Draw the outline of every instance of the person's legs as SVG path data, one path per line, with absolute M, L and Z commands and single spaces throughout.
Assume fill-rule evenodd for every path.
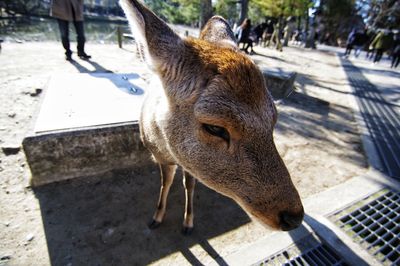
M 391 62 L 391 68 L 393 68 L 395 64 L 395 62 L 397 58 L 396 54 L 393 54 Z
M 370 56 L 370 60 L 372 60 L 376 55 L 376 49 L 373 49 L 371 52 Z
M 251 54 L 254 54 L 255 53 L 253 49 L 253 42 L 250 38 L 249 42 L 249 46 L 251 50 L 250 51 Z
M 394 55 L 395 61 L 394 59 L 395 63 L 394 61 L 394 66 L 392 67 L 397 68 L 400 62 L 400 53 L 398 53 Z
M 246 40 L 243 47 L 245 49 L 243 49 L 247 55 L 248 53 L 248 48 L 250 47 L 251 43 L 252 42 L 248 39 L 249 40 Z
M 355 51 L 354 54 L 355 52 L 355 57 L 358 58 L 362 50 L 362 46 L 357 46 L 355 47 Z
M 282 52 L 282 44 L 280 40 L 279 34 L 277 34 L 276 37 L 276 49 Z
M 376 54 L 374 59 L 374 63 L 378 63 L 379 62 L 381 58 L 383 53 L 383 49 L 376 49 Z
M 69 22 L 64 20 L 58 19 L 57 19 L 59 27 L 62 44 L 65 50 L 66 59 L 69 60 L 71 60 L 72 51 L 70 50 L 69 33 Z
M 352 47 L 350 44 L 347 44 L 345 52 L 345 55 L 346 57 L 350 55 Z
M 88 59 L 92 57 L 88 55 L 87 55 L 84 48 L 85 46 L 85 41 L 84 28 L 83 21 L 74 21 L 74 24 L 77 35 L 77 44 L 78 56 L 84 59 Z

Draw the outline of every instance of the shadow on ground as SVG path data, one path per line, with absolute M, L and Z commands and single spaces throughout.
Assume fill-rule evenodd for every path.
M 373 142 L 375 151 L 370 152 L 375 153 L 373 162 L 371 159 L 371 166 L 393 178 L 400 179 L 400 143 L 399 139 L 400 135 L 399 129 L 400 123 L 397 106 L 388 102 L 382 93 L 379 86 L 372 83 L 365 77 L 362 68 L 355 66 L 351 61 L 341 58 L 341 62 L 356 96 L 360 111 L 365 123 L 369 138 Z M 391 75 L 393 71 L 387 71 L 388 75 Z M 380 74 L 384 77 L 385 70 Z
M 184 206 L 184 194 L 181 175 L 178 171 L 170 193 L 168 211 L 164 222 L 158 229 L 152 230 L 148 229 L 147 223 L 151 218 L 155 209 L 159 191 L 159 173 L 155 167 L 139 173 L 132 170 L 116 171 L 100 177 L 86 178 L 49 185 L 35 189 L 35 194 L 40 204 L 49 254 L 52 265 L 124 265 L 144 265 L 158 260 L 174 252 L 181 252 L 188 262 L 192 264 L 201 264 L 189 248 L 197 243 L 213 258 L 221 265 L 223 261 L 207 240 L 250 222 L 248 217 L 237 204 L 200 184 L 196 187 L 195 198 L 195 230 L 192 236 L 182 236 L 181 229 Z
M 360 257 L 336 235 L 337 234 L 324 224 L 315 219 L 309 215 L 305 215 L 305 221 L 314 231 L 314 233 L 308 231 L 303 225 L 296 230 L 288 232 L 293 239 L 301 257 L 304 260 L 311 265 L 315 264 L 318 265 L 346 265 L 345 261 L 348 263 L 356 265 L 368 265 L 364 259 Z M 299 241 L 297 235 L 305 232 L 310 234 Z M 340 251 L 341 255 L 335 252 L 335 249 Z M 314 234 L 320 234 L 324 236 L 322 237 Z
M 329 145 L 325 145 L 319 148 L 328 150 L 331 145 L 341 146 L 347 149 L 350 148 L 358 152 L 352 153 L 344 154 L 351 162 L 361 166 L 365 166 L 365 160 L 363 154 L 361 143 L 357 129 L 354 122 L 353 111 L 349 108 L 340 105 L 336 105 L 300 92 L 293 92 L 290 96 L 281 103 L 286 110 L 279 112 L 278 122 L 276 126 L 275 132 L 281 134 L 291 134 L 303 137 L 311 142 L 321 141 L 321 143 L 328 143 Z

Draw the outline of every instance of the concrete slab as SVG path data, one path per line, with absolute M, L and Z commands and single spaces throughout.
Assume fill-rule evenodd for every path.
M 32 174 L 31 181 L 33 186 L 41 185 L 72 178 L 99 174 L 110 170 L 131 167 L 142 167 L 150 164 L 150 155 L 141 143 L 138 122 L 141 108 L 145 95 L 146 82 L 139 74 L 87 73 L 78 73 L 76 74 L 56 74 L 52 76 L 48 84 L 47 92 L 44 99 L 33 130 L 23 141 L 23 147 Z
M 52 76 L 49 82 L 46 95 L 34 128 L 34 133 L 48 132 L 58 130 L 67 130 L 77 128 L 138 121 L 140 115 L 141 107 L 145 94 L 146 82 L 137 74 L 91 73 L 78 74 L 74 73 L 63 74 L 59 73 Z
M 268 89 L 272 95 L 275 100 L 280 100 L 289 96 L 293 92 L 294 88 L 294 82 L 297 76 L 296 72 L 281 71 L 277 71 L 265 68 L 261 68 Z

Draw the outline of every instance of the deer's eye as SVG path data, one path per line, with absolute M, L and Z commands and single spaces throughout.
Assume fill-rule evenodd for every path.
M 202 126 L 204 129 L 208 134 L 222 138 L 224 140 L 229 143 L 230 137 L 228 132 L 225 128 L 208 124 L 202 124 Z

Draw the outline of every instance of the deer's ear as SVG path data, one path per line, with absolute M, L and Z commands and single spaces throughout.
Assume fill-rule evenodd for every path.
M 136 41 L 138 42 L 141 54 L 149 65 L 154 70 L 158 69 L 162 64 L 166 63 L 177 54 L 181 53 L 184 46 L 182 39 L 164 22 L 159 18 L 150 10 L 138 1 L 136 0 L 120 0 L 120 4 L 124 11 L 128 20 Z
M 237 50 L 236 39 L 233 32 L 231 28 L 227 22 L 223 17 L 219 16 L 213 16 L 206 24 L 200 34 L 200 39 L 202 39 L 214 43 L 231 47 Z

